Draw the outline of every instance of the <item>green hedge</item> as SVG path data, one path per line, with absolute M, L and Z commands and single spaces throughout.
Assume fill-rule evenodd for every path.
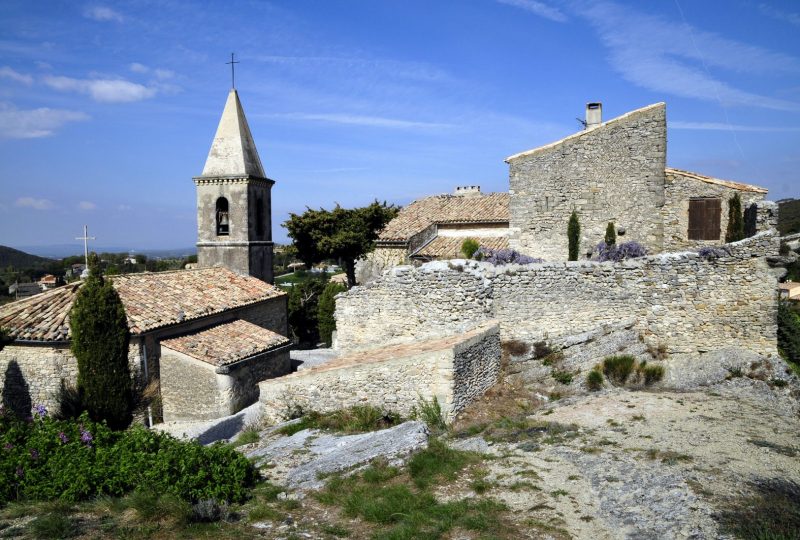
M 207 499 L 231 502 L 242 502 L 257 478 L 255 470 L 246 458 L 231 448 L 221 444 L 205 447 L 195 442 L 186 442 L 137 426 L 122 432 L 114 432 L 104 424 L 93 422 L 85 413 L 77 420 L 55 420 L 47 416 L 45 410 L 40 408 L 33 418 L 22 420 L 9 411 L 0 410 L 0 504 L 16 500 L 60 500 L 72 502 L 89 499 L 99 495 L 120 496 L 132 491 L 147 491 L 159 494 L 171 494 L 191 502 Z

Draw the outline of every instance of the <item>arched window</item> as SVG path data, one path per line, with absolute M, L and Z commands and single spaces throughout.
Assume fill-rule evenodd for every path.
M 227 199 L 223 197 L 219 197 L 216 202 L 216 233 L 218 236 L 229 235 L 229 205 Z

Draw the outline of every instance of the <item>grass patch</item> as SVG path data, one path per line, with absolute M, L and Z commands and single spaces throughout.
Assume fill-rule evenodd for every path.
M 578 425 L 568 425 L 555 422 L 550 422 L 525 418 L 503 418 L 489 426 L 484 433 L 484 438 L 489 441 L 514 443 L 539 442 L 546 444 L 558 444 L 578 436 Z
M 396 539 L 440 538 L 454 529 L 472 531 L 499 537 L 514 537 L 512 526 L 502 518 L 507 507 L 489 499 L 471 498 L 446 502 L 439 502 L 427 488 L 444 479 L 454 479 L 456 473 L 473 460 L 470 454 L 449 449 L 439 441 L 432 439 L 430 448 L 414 456 L 410 462 L 408 474 L 380 463 L 374 464 L 361 473 L 345 478 L 338 476 L 332 477 L 324 489 L 314 496 L 322 503 L 340 507 L 345 516 L 362 519 L 377 526 L 374 537 Z
M 601 389 L 603 385 L 604 381 L 604 376 L 599 370 L 595 368 L 588 373 L 586 380 L 586 384 L 587 388 L 591 391 L 596 391 Z
M 692 456 L 671 451 L 662 451 L 654 448 L 646 451 L 646 455 L 649 459 L 658 460 L 667 465 L 674 465 L 680 462 L 689 462 L 693 461 Z
M 300 421 L 283 427 L 278 430 L 279 433 L 289 436 L 305 429 L 317 429 L 347 433 L 359 433 L 384 429 L 398 424 L 403 420 L 400 416 L 369 405 L 360 405 L 327 413 L 310 412 L 301 417 Z
M 78 529 L 73 521 L 69 516 L 58 513 L 49 513 L 40 516 L 35 519 L 28 525 L 28 529 L 32 536 L 37 539 L 53 539 L 70 538 L 78 534 Z
M 653 384 L 662 380 L 664 376 L 665 372 L 665 368 L 660 365 L 648 365 L 640 367 L 640 373 L 643 379 L 646 386 Z
M 447 426 L 442 410 L 437 398 L 435 396 L 429 401 L 420 397 L 417 404 L 413 408 L 411 416 L 424 422 L 432 432 L 437 433 L 443 432 Z
M 636 358 L 630 355 L 621 355 L 619 356 L 612 356 L 608 357 L 603 360 L 602 368 L 603 372 L 608 379 L 620 385 L 625 383 L 633 371 Z
M 573 373 L 566 371 L 560 371 L 556 370 L 552 372 L 552 377 L 558 382 L 565 385 L 569 385 L 573 379 Z
M 233 447 L 237 447 L 258 442 L 260 439 L 260 432 L 256 426 L 249 426 L 243 430 L 233 444 Z
M 774 479 L 762 479 L 750 484 L 751 494 L 729 502 L 716 517 L 723 532 L 743 539 L 762 540 L 789 540 L 798 538 L 800 529 L 800 484 L 780 478 Z
M 520 356 L 525 355 L 529 353 L 531 349 L 530 345 L 520 340 L 509 340 L 501 343 L 501 348 L 503 353 L 507 355 L 514 356 Z
M 800 452 L 796 449 L 788 446 L 781 445 L 764 440 L 756 439 L 748 439 L 748 442 L 756 446 L 763 448 L 767 448 L 775 452 L 789 457 L 793 457 L 797 456 Z

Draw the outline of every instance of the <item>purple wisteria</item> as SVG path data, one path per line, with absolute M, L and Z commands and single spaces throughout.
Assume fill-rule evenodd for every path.
M 80 439 L 86 446 L 90 447 L 93 440 L 93 437 L 90 431 L 87 431 L 81 423 L 80 428 L 81 435 Z
M 597 261 L 604 262 L 610 261 L 617 262 L 627 259 L 643 257 L 647 254 L 647 249 L 637 242 L 633 241 L 620 244 L 607 245 L 603 240 L 595 247 L 593 259 Z
M 46 417 L 47 413 L 47 410 L 45 406 L 41 404 L 39 404 L 34 407 L 34 416 L 39 417 L 37 418 L 42 418 Z
M 521 264 L 542 263 L 543 259 L 531 257 L 520 253 L 512 249 L 500 249 L 496 250 L 485 247 L 480 247 L 473 255 L 474 259 L 490 263 L 496 266 L 508 264 Z
M 38 450 L 34 449 L 30 449 L 30 454 L 33 461 L 34 459 L 34 461 L 39 459 L 39 454 Z
M 62 443 L 65 444 L 69 442 L 69 440 L 66 434 L 63 431 L 58 434 L 58 436 L 59 438 Z

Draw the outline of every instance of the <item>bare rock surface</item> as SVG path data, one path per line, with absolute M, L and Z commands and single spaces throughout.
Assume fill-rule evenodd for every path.
M 708 388 L 686 392 L 659 392 L 613 389 L 555 402 L 528 418 L 553 428 L 551 432 L 530 430 L 506 439 L 486 442 L 495 458 L 485 461 L 490 473 L 486 479 L 495 486 L 486 494 L 507 504 L 517 522 L 530 525 L 550 538 L 621 539 L 727 538 L 719 532 L 715 516 L 728 500 L 746 493 L 748 482 L 768 478 L 781 478 L 800 483 L 800 422 L 796 381 L 780 387 L 745 377 L 738 377 Z M 472 438 L 452 443 L 476 450 L 483 446 Z M 459 498 L 470 494 L 468 485 L 459 492 L 448 491 L 446 497 Z
M 411 421 L 384 430 L 352 435 L 339 435 L 311 429 L 302 430 L 290 436 L 265 437 L 256 448 L 247 448 L 246 457 L 254 458 L 257 465 L 265 468 L 270 481 L 295 489 L 304 490 L 321 488 L 324 484 L 324 475 L 356 469 L 380 457 L 394 464 L 400 464 L 412 453 L 427 446 L 428 430 L 424 423 Z

